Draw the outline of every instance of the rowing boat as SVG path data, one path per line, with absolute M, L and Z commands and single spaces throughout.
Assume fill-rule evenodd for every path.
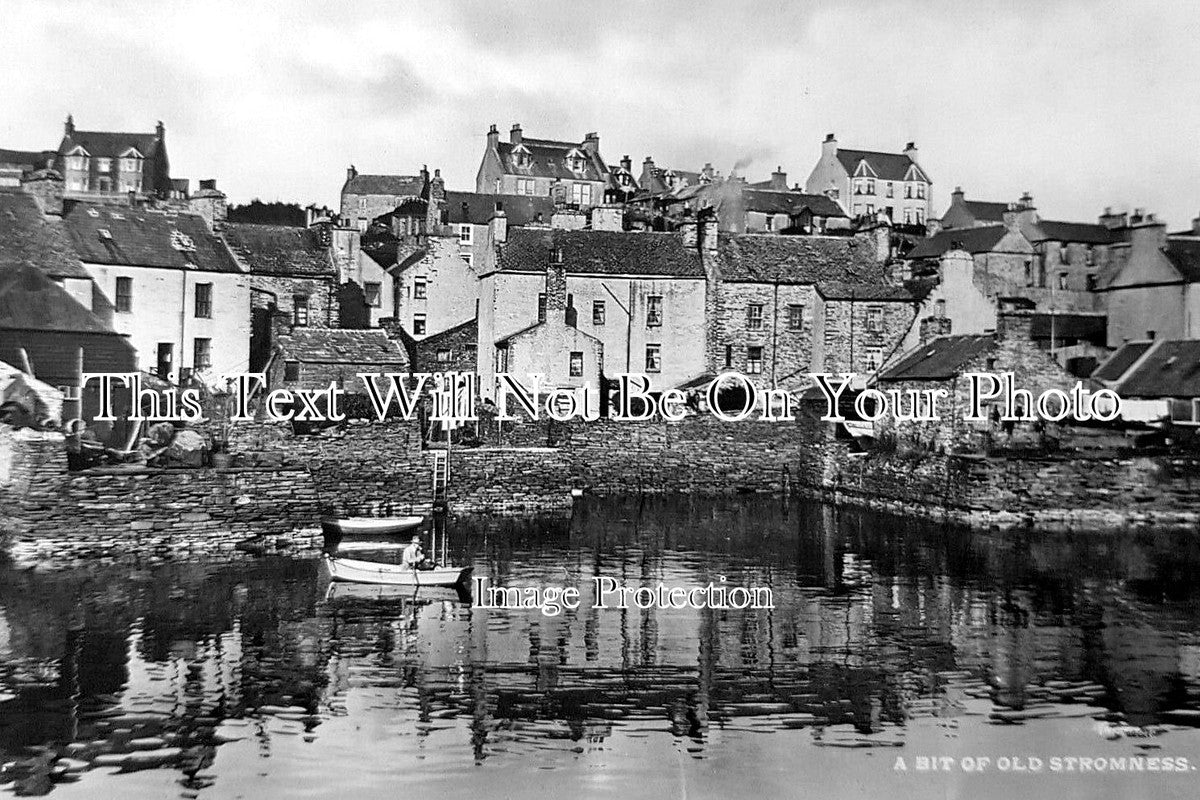
M 335 518 L 322 520 L 322 526 L 326 533 L 334 533 L 342 535 L 398 534 L 418 527 L 424 522 L 424 518 L 419 516 L 400 516 L 379 518 L 359 517 Z
M 435 567 L 434 569 L 422 570 L 400 565 L 333 557 L 326 553 L 325 562 L 333 580 L 357 583 L 402 586 L 457 586 L 467 581 L 474 567 Z

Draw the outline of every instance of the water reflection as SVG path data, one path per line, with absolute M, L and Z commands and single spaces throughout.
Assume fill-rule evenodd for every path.
M 433 788 L 484 766 L 493 787 L 519 796 L 529 770 L 600 770 L 638 797 L 663 779 L 660 759 L 676 752 L 679 781 L 703 763 L 735 756 L 725 770 L 760 775 L 765 732 L 786 743 L 797 771 L 822 748 L 848 748 L 849 767 L 876 748 L 903 748 L 925 726 L 947 741 L 966 736 L 983 748 L 1010 727 L 1062 725 L 1080 748 L 1111 741 L 1121 754 L 1145 753 L 1175 743 L 1191 756 L 1196 740 L 1186 729 L 1200 724 L 1200 620 L 1192 576 L 1200 560 L 1197 544 L 1176 534 L 976 534 L 870 514 L 756 499 L 684 500 L 586 502 L 571 518 L 467 518 L 451 525 L 450 556 L 499 585 L 576 585 L 582 606 L 551 618 L 532 611 L 472 608 L 452 591 L 329 586 L 317 559 L 272 559 L 46 572 L 0 571 L 0 785 L 20 795 L 92 796 L 111 783 L 125 796 L 161 796 L 162 786 L 138 775 L 170 776 L 178 792 L 289 796 L 388 792 L 398 778 L 417 788 Z M 761 611 L 596 609 L 590 577 L 603 574 L 633 584 L 701 585 L 725 575 L 733 584 L 770 586 L 776 607 Z

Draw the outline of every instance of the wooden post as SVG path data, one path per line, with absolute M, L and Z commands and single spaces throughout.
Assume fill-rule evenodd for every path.
M 36 377 L 31 361 L 25 348 L 21 347 L 19 351 L 21 358 L 24 372 L 31 377 Z

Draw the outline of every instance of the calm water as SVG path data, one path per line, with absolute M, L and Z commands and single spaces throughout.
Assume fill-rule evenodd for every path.
M 317 559 L 270 559 L 44 572 L 0 569 L 0 791 L 67 798 L 525 797 L 550 793 L 592 797 L 1014 797 L 1197 797 L 1200 791 L 1200 663 L 1200 537 L 1176 533 L 1110 535 L 972 534 L 882 516 L 756 499 L 701 500 L 587 503 L 570 519 L 466 519 L 452 523 L 451 555 L 502 585 L 589 585 L 590 575 L 611 575 L 632 584 L 702 585 L 722 574 L 743 585 L 770 585 L 776 605 L 771 611 L 581 609 L 551 618 L 534 611 L 473 609 L 447 590 L 400 595 L 330 588 Z M 1050 759 L 1135 757 L 1189 761 L 1177 772 L 1050 771 Z M 950 772 L 916 772 L 920 755 L 956 758 Z M 964 757 L 992 759 L 982 772 L 963 772 Z M 1042 759 L 1041 771 L 1020 771 L 1030 757 Z M 395 552 L 356 551 L 355 557 L 395 557 Z

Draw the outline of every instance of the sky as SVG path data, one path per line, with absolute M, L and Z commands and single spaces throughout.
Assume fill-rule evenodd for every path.
M 471 190 L 492 122 L 505 134 L 518 121 L 529 137 L 581 140 L 586 131 L 599 131 L 602 156 L 612 164 L 629 154 L 637 172 L 646 155 L 662 166 L 696 170 L 709 161 L 724 174 L 741 162 L 740 174 L 759 181 L 780 165 L 793 183 L 806 180 L 830 131 L 845 148 L 899 151 L 911 140 L 934 183 L 935 213 L 944 210 L 956 185 L 970 198 L 1011 202 L 1028 190 L 1045 219 L 1094 220 L 1104 207 L 1153 211 L 1178 230 L 1200 213 L 1200 2 L 1061 2 L 1050 0 L 975 2 L 770 1 L 464 2 L 140 2 L 4 0 L 6 27 L 0 62 L 0 148 L 56 148 L 68 112 L 80 129 L 152 131 L 156 120 L 165 121 L 173 177 L 214 178 L 234 203 L 257 198 L 334 205 L 349 164 L 366 173 L 410 174 L 440 167 L 449 189 Z

